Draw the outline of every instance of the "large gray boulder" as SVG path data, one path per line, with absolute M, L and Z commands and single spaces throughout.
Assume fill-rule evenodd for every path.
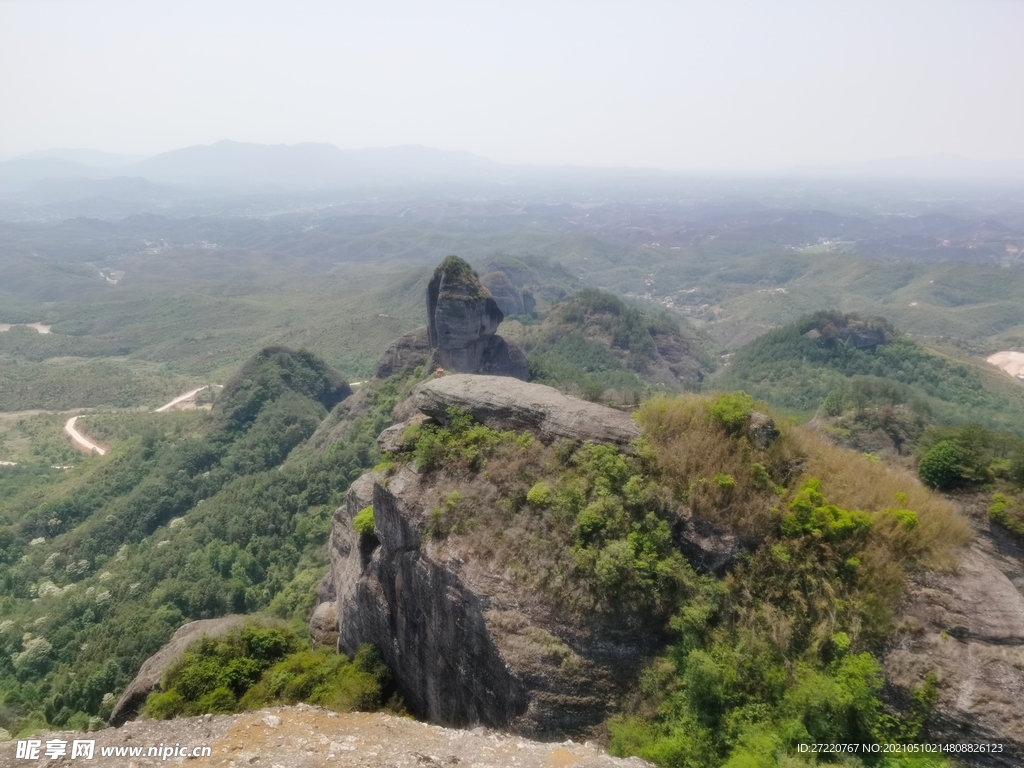
M 495 334 L 504 316 L 494 298 L 480 280 L 475 272 L 464 260 L 449 255 L 436 269 L 427 287 L 428 343 L 439 365 L 446 370 L 467 373 L 483 372 L 526 379 L 528 374 L 525 354 L 514 345 Z
M 385 379 L 396 373 L 415 368 L 429 362 L 431 351 L 427 326 L 421 326 L 399 337 L 391 343 L 378 360 L 375 374 L 378 379 Z
M 639 435 L 639 430 L 630 416 L 614 409 L 568 396 L 551 387 L 519 381 L 505 377 L 477 375 L 448 375 L 420 384 L 413 394 L 413 403 L 418 410 L 443 424 L 448 422 L 447 408 L 454 406 L 470 414 L 473 418 L 491 428 L 530 431 L 546 444 L 561 438 L 583 441 L 603 442 L 626 446 Z
M 888 683 L 907 704 L 914 689 L 920 687 L 931 673 L 936 679 L 939 697 L 927 725 L 926 740 L 940 742 L 1000 742 L 1003 746 L 1002 753 L 959 756 L 966 765 L 1018 767 L 1024 763 L 1024 713 L 1018 700 L 1024 687 L 1024 597 L 1007 575 L 1020 577 L 1021 569 L 1018 557 L 1000 551 L 984 535 L 963 551 L 957 573 L 918 573 L 908 588 L 898 618 L 900 629 L 884 659 L 884 669 Z
M 506 316 L 525 314 L 523 295 L 504 272 L 499 271 L 484 275 L 480 280 L 492 295 L 502 312 Z
M 235 630 L 241 629 L 247 620 L 246 616 L 232 615 L 219 618 L 195 621 L 184 625 L 177 630 L 170 641 L 155 654 L 144 662 L 137 675 L 127 688 L 115 706 L 108 722 L 112 726 L 117 727 L 136 716 L 149 695 L 160 686 L 164 675 L 167 670 L 182 659 L 187 648 L 205 635 L 212 638 L 222 637 Z
M 335 511 L 329 543 L 331 570 L 318 590 L 319 600 L 333 603 L 340 651 L 352 654 L 362 643 L 376 644 L 392 672 L 405 703 L 419 716 L 446 725 L 484 724 L 525 733 L 580 733 L 599 726 L 614 709 L 641 666 L 662 641 L 658 628 L 634 626 L 611 617 L 569 618 L 543 594 L 525 593 L 508 575 L 496 570 L 459 536 L 436 539 L 430 535 L 432 515 L 452 490 L 451 478 L 418 471 L 414 462 L 407 462 L 390 474 L 370 472 L 352 483 L 343 506 Z M 380 437 L 381 449 L 398 450 L 407 426 L 431 417 L 445 424 L 450 406 L 457 406 L 491 428 L 529 430 L 547 444 L 559 438 L 607 442 L 624 447 L 639 433 L 631 418 L 619 411 L 566 396 L 549 387 L 496 376 L 452 374 L 419 385 L 411 402 L 421 413 L 414 419 L 387 429 Z M 352 519 L 368 506 L 374 509 L 374 533 L 356 533 Z M 327 636 L 332 611 L 321 604 L 312 621 L 320 635 Z M 707 566 L 714 569 L 721 554 L 715 551 Z

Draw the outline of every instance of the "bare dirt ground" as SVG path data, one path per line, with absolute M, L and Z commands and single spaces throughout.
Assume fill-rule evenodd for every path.
M 470 730 L 448 729 L 382 713 L 339 713 L 299 704 L 293 707 L 277 707 L 239 715 L 206 716 L 165 721 L 137 720 L 117 729 L 111 728 L 88 734 L 69 732 L 41 735 L 40 757 L 36 760 L 17 759 L 17 742 L 0 743 L 0 766 L 67 768 L 78 765 L 99 768 L 154 768 L 158 766 L 184 765 L 190 768 L 325 768 L 330 765 L 351 768 L 450 766 L 465 768 L 639 768 L 650 765 L 638 758 L 614 759 L 595 744 L 543 743 L 481 728 Z M 149 746 L 210 746 L 210 757 L 145 757 Z M 70 759 L 72 740 L 87 738 L 96 740 L 93 760 Z M 67 756 L 54 759 L 45 758 L 46 741 L 54 739 L 67 742 Z M 104 747 L 139 747 L 143 756 L 102 756 Z
M 987 358 L 987 362 L 999 368 L 1012 376 L 1016 377 L 1024 374 L 1024 353 L 1011 351 L 1002 351 L 994 354 Z

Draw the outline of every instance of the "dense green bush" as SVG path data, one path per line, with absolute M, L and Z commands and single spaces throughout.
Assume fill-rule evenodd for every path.
M 1024 505 L 1020 504 L 1018 500 L 998 492 L 993 495 L 991 504 L 988 509 L 989 516 L 992 520 L 1018 536 L 1024 537 Z
M 356 532 L 361 535 L 373 535 L 375 528 L 375 524 L 373 506 L 367 506 L 358 513 L 353 519 L 353 527 Z
M 234 632 L 221 639 L 202 638 L 187 649 L 181 661 L 166 672 L 160 688 L 149 696 L 143 710 L 144 715 L 157 719 L 208 713 L 232 713 L 277 704 L 290 704 L 306 701 L 340 711 L 378 708 L 382 703 L 382 684 L 387 683 L 387 670 L 371 647 L 363 647 L 352 660 L 327 649 L 303 650 L 304 641 L 292 631 L 281 627 L 265 627 L 249 624 L 239 632 Z
M 918 472 L 922 480 L 931 487 L 943 490 L 950 489 L 967 483 L 973 479 L 973 473 L 967 465 L 968 454 L 963 449 L 952 441 L 945 440 L 937 443 L 924 453 L 919 461 Z

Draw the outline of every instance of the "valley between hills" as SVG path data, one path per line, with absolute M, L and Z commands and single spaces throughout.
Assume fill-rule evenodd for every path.
M 407 745 L 387 758 L 397 764 L 466 760 L 465 750 L 517 750 L 524 764 L 745 766 L 816 764 L 797 745 L 825 740 L 903 746 L 885 758 L 846 755 L 846 765 L 1017 765 L 1024 754 L 1024 723 L 1014 702 L 1024 660 L 1024 388 L 1013 367 L 1024 346 L 1024 284 L 1014 256 L 1024 219 L 1016 209 L 963 200 L 936 213 L 931 202 L 904 201 L 898 215 L 870 213 L 850 197 L 826 215 L 764 199 L 755 204 L 561 205 L 378 205 L 336 216 L 297 210 L 257 217 L 132 215 L 122 218 L 14 218 L 2 223 L 0 379 L 0 736 L 94 731 L 101 744 L 136 729 L 166 743 L 184 722 L 221 734 L 213 765 L 248 759 L 246 738 L 261 744 L 259 761 L 284 765 L 366 764 L 368 746 L 349 756 L 341 730 L 317 741 L 335 714 L 380 746 L 414 726 L 409 716 L 451 729 L 491 728 L 512 735 L 434 729 L 437 751 Z M 909 758 L 913 744 L 998 743 L 999 751 Z M 80 452 L 64 432 L 68 425 L 94 448 Z

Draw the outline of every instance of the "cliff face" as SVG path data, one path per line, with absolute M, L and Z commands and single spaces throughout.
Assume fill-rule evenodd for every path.
M 495 300 L 469 265 L 457 257 L 449 256 L 435 270 L 427 290 L 428 342 L 431 349 L 436 351 L 437 362 L 447 370 L 465 373 L 481 372 L 524 379 L 529 376 L 525 353 L 495 334 L 504 316 Z
M 451 478 L 421 473 L 409 462 L 388 476 L 368 472 L 352 484 L 344 505 L 335 512 L 329 547 L 332 568 L 319 589 L 320 599 L 334 605 L 341 652 L 352 653 L 364 642 L 377 645 L 394 674 L 406 704 L 415 714 L 444 725 L 484 724 L 530 734 L 583 732 L 603 722 L 637 673 L 639 666 L 662 642 L 656 632 L 598 618 L 583 621 L 562 616 L 542 595 L 526 594 L 509 574 L 496 570 L 466 542 L 454 536 L 439 541 L 428 534 L 432 513 L 452 489 Z M 449 376 L 424 384 L 415 400 L 430 414 L 453 385 L 481 381 L 494 391 L 503 382 L 516 391 L 538 389 L 540 398 L 553 397 L 588 408 L 587 418 L 574 428 L 552 427 L 546 411 L 524 416 L 531 400 L 522 401 L 513 421 L 501 403 L 487 407 L 481 390 L 457 400 L 487 422 L 531 428 L 541 437 L 574 438 L 571 432 L 594 440 L 601 429 L 614 441 L 626 438 L 633 422 L 619 412 L 565 397 L 548 388 L 484 376 Z M 375 535 L 356 534 L 351 520 L 368 505 L 374 508 Z M 397 440 L 394 428 L 381 438 Z
M 374 474 L 365 475 L 352 485 L 344 505 L 335 514 L 330 550 L 340 632 L 339 647 L 350 654 L 366 641 L 377 644 L 390 667 L 397 672 L 402 693 L 410 709 L 433 721 L 456 726 L 477 723 L 508 723 L 524 713 L 528 703 L 524 685 L 507 669 L 488 631 L 484 617 L 486 599 L 465 586 L 455 570 L 421 550 L 421 533 L 425 519 L 424 511 L 416 501 L 421 489 L 414 472 L 407 468 L 391 479 L 386 488 Z M 373 505 L 377 541 L 367 541 L 352 529 L 351 520 L 363 507 Z
M 927 727 L 927 740 L 939 742 L 1001 742 L 1003 753 L 966 756 L 963 764 L 1007 768 L 1024 763 L 1024 715 L 1019 704 L 1019 693 L 1024 687 L 1024 574 L 1024 546 L 991 523 L 986 513 L 987 497 L 973 501 L 966 497 L 962 500 L 977 536 L 962 554 L 958 571 L 952 574 L 918 573 L 908 587 L 899 613 L 898 630 L 884 659 L 886 677 L 895 695 L 905 701 L 933 674 L 939 695 Z

